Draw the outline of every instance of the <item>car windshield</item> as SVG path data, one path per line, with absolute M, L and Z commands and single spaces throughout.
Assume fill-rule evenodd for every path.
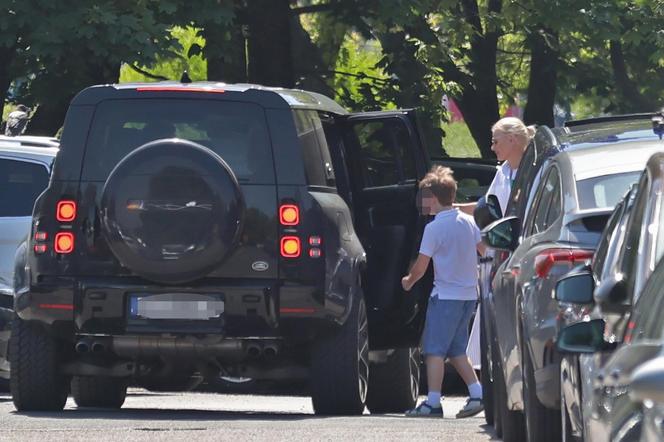
M 82 178 L 86 180 L 105 180 L 115 165 L 133 150 L 152 140 L 168 138 L 179 138 L 193 141 L 211 149 L 225 160 L 240 182 L 269 184 L 274 182 L 274 170 L 271 150 L 264 113 L 261 107 L 251 103 L 196 99 L 131 99 L 127 100 L 110 100 L 100 103 L 96 109 L 90 134 L 88 138 Z
M 576 184 L 580 209 L 613 208 L 626 193 L 629 189 L 631 185 L 637 181 L 641 173 L 640 171 L 635 171 L 618 174 L 599 176 L 578 181 Z

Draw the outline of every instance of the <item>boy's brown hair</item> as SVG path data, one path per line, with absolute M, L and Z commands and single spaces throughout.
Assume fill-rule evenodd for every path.
M 453 172 L 450 168 L 437 165 L 439 166 L 433 166 L 432 168 L 419 183 L 419 188 L 422 190 L 427 189 L 434 195 L 442 206 L 450 206 L 454 203 L 457 189 L 457 183 L 453 176 Z

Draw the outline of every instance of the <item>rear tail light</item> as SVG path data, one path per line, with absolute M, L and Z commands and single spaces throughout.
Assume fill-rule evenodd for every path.
M 56 253 L 65 254 L 71 253 L 74 248 L 74 237 L 73 233 L 69 232 L 58 232 L 55 237 L 55 244 L 54 246 Z
M 46 252 L 47 250 L 47 245 L 45 244 L 36 244 L 34 247 L 34 252 L 37 254 L 42 254 Z
M 309 256 L 312 258 L 318 258 L 322 256 L 322 253 L 320 249 L 316 248 L 313 248 L 309 250 Z
M 57 221 L 62 222 L 70 222 L 74 220 L 76 216 L 76 205 L 75 201 L 69 200 L 62 200 L 57 203 L 56 213 L 56 217 Z
M 321 246 L 322 242 L 322 241 L 321 237 L 317 236 L 310 236 L 308 240 L 310 246 L 318 247 Z
M 291 204 L 282 204 L 279 209 L 279 216 L 281 225 L 288 226 L 294 226 L 299 224 L 299 210 L 298 206 Z
M 47 232 L 40 231 L 36 231 L 34 237 L 35 241 L 46 241 L 48 237 L 48 236 Z
M 281 255 L 286 258 L 296 258 L 300 256 L 301 250 L 301 246 L 300 239 L 295 236 L 285 236 L 281 238 L 281 243 L 280 247 L 281 251 Z
M 574 265 L 579 264 L 587 260 L 592 259 L 594 253 L 592 250 L 578 249 L 547 249 L 537 255 L 534 262 L 536 275 L 540 278 L 545 278 L 549 273 L 552 267 L 557 264 L 567 263 L 571 267 Z

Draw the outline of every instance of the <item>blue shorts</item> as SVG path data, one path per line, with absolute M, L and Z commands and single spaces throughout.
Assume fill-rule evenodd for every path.
M 436 296 L 431 296 L 428 302 L 423 340 L 423 353 L 427 355 L 454 358 L 466 354 L 468 339 L 470 318 L 476 307 L 476 301 L 448 300 L 441 300 Z

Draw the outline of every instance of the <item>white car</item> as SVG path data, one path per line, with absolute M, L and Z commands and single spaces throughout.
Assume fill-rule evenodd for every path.
M 0 282 L 12 287 L 15 252 L 20 243 L 28 236 L 31 228 L 32 210 L 36 199 L 48 185 L 51 167 L 58 151 L 57 147 L 29 147 L 0 139 Z

